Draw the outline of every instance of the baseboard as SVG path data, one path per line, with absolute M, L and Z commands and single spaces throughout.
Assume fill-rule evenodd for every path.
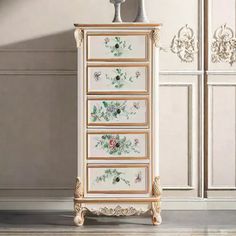
M 73 198 L 0 198 L 0 210 L 23 210 L 36 211 L 40 210 L 61 211 L 73 211 Z M 236 210 L 236 199 L 162 199 L 162 209 L 165 210 Z

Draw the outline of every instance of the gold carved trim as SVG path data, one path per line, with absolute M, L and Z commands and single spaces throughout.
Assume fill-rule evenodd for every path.
M 76 41 L 77 47 L 78 48 L 80 48 L 81 47 L 83 42 L 84 34 L 83 30 L 79 28 L 77 28 L 76 30 L 75 28 L 74 35 Z
M 85 215 L 88 210 L 87 209 L 87 208 L 82 206 L 82 203 L 75 203 L 74 207 L 75 213 L 74 222 L 76 226 L 82 226 L 84 223 Z
M 151 208 L 153 225 L 160 225 L 162 221 L 161 214 L 160 216 L 161 210 L 160 201 L 156 202 L 152 202 L 152 204 Z M 152 191 L 153 197 L 160 198 L 161 194 L 162 194 L 162 190 L 160 182 L 160 177 L 158 176 L 159 177 L 155 177 L 153 183 L 152 187 Z
M 133 207 L 122 208 L 120 205 L 118 205 L 114 208 L 111 208 L 105 207 L 98 209 L 100 210 L 93 210 L 95 209 L 88 210 L 92 213 L 97 215 L 114 216 L 125 216 L 140 215 L 145 213 L 149 211 L 150 210 L 144 211 L 141 209 L 137 209 Z
M 161 29 L 157 28 L 153 30 L 152 34 L 153 42 L 155 47 L 159 47 L 160 35 L 160 30 Z
M 74 221 L 75 225 L 80 226 L 82 226 L 84 223 L 84 217 L 87 210 L 86 208 L 81 205 L 83 204 L 79 202 L 75 202 L 74 204 L 74 208 L 75 214 Z M 82 199 L 84 195 L 83 188 L 83 186 L 80 178 L 78 176 L 76 180 L 76 185 L 74 195 L 75 198 Z
M 75 198 L 83 198 L 84 194 L 83 192 L 83 188 L 81 180 L 78 176 L 76 180 L 76 185 L 74 195 Z

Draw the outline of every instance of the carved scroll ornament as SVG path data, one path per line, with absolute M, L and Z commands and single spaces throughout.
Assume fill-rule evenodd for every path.
M 74 197 L 77 198 L 82 198 L 84 194 L 83 192 L 83 188 L 81 180 L 78 176 L 76 180 L 76 185 L 74 193 Z
M 162 193 L 162 189 L 160 183 L 160 177 L 158 176 L 159 177 L 155 177 L 153 183 L 152 187 L 152 191 L 153 197 L 159 198 L 159 201 L 157 202 L 152 202 L 152 210 L 151 208 L 152 214 L 152 219 L 153 225 L 160 225 L 162 221 L 161 214 L 160 197 Z
M 76 30 L 75 28 L 74 35 L 78 49 L 79 48 L 82 46 L 83 41 L 84 33 L 82 29 L 77 28 Z
M 187 25 L 183 26 L 185 27 L 180 28 L 180 29 L 177 34 L 173 37 L 170 48 L 173 53 L 177 54 L 181 61 L 189 63 L 194 61 L 194 55 L 197 54 L 198 50 L 198 41 L 195 37 L 193 29 L 191 28 Z
M 213 63 L 226 62 L 230 64 L 232 66 L 236 61 L 236 38 L 233 30 L 225 24 L 215 30 L 211 46 L 211 51 L 212 55 L 211 56 L 211 60 Z
M 154 42 L 155 47 L 159 47 L 160 35 L 160 30 L 161 29 L 157 28 L 155 29 L 154 29 L 152 34 L 153 40 L 153 44 Z
M 98 210 L 88 210 L 92 213 L 97 215 L 114 216 L 125 216 L 140 215 L 145 213 L 146 212 L 141 209 L 136 209 L 133 207 L 122 208 L 120 205 L 118 205 L 114 208 L 110 208 L 106 207 L 101 208 Z

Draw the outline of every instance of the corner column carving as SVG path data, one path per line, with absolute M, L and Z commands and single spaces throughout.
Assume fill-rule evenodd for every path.
M 160 197 L 161 197 L 162 189 L 160 183 L 160 178 L 159 176 L 154 178 L 152 189 L 153 197 L 155 197 L 159 199 L 160 200 L 156 202 L 152 202 L 151 210 L 152 214 L 152 219 L 153 225 L 160 225 L 162 221 L 161 214 Z
M 76 198 L 78 198 L 82 199 L 84 196 L 83 188 L 82 183 L 79 177 L 77 177 L 76 181 L 76 185 L 74 195 L 75 200 L 74 201 L 74 206 L 75 214 L 74 221 L 75 225 L 80 226 L 82 226 L 84 223 L 85 214 L 87 210 L 87 208 L 83 207 L 82 203 L 78 202 L 76 202 Z
M 154 45 L 154 46 L 158 48 L 159 47 L 160 35 L 160 30 L 161 29 L 157 28 L 153 30 L 152 33 L 152 37 Z
M 74 36 L 76 41 L 77 47 L 77 48 L 81 48 L 82 46 L 84 35 L 84 33 L 82 29 L 78 28 L 76 28 L 74 32 Z

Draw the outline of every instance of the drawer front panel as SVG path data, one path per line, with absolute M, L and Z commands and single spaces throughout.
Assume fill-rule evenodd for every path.
M 132 165 L 92 165 L 88 166 L 87 171 L 87 181 L 88 185 L 87 187 L 88 193 L 115 193 L 119 194 L 126 193 L 147 193 L 148 191 L 149 174 L 148 173 L 149 170 L 148 165 L 137 165 Z
M 127 125 L 132 126 L 140 126 L 147 125 L 148 121 L 148 100 L 144 98 L 145 99 L 100 99 L 88 100 L 88 125 L 95 126 Z
M 88 81 L 88 94 L 110 93 L 108 92 L 115 93 L 127 93 L 131 92 L 144 93 L 148 93 L 148 80 L 149 82 L 148 73 L 148 66 L 122 66 L 116 65 L 118 66 L 98 66 L 88 67 L 87 81 Z
M 87 53 L 87 61 L 100 61 L 105 60 L 122 61 L 120 60 L 127 61 L 133 60 L 142 61 L 148 61 L 148 39 L 146 34 L 137 34 L 132 35 L 122 34 L 106 34 L 104 35 L 88 35 L 87 38 L 88 49 Z
M 89 159 L 106 159 L 110 160 L 119 159 L 147 159 L 149 155 L 148 154 L 148 132 L 131 132 L 127 133 L 123 132 L 98 132 L 96 133 L 88 133 L 87 136 L 88 140 L 87 149 L 87 154 Z

